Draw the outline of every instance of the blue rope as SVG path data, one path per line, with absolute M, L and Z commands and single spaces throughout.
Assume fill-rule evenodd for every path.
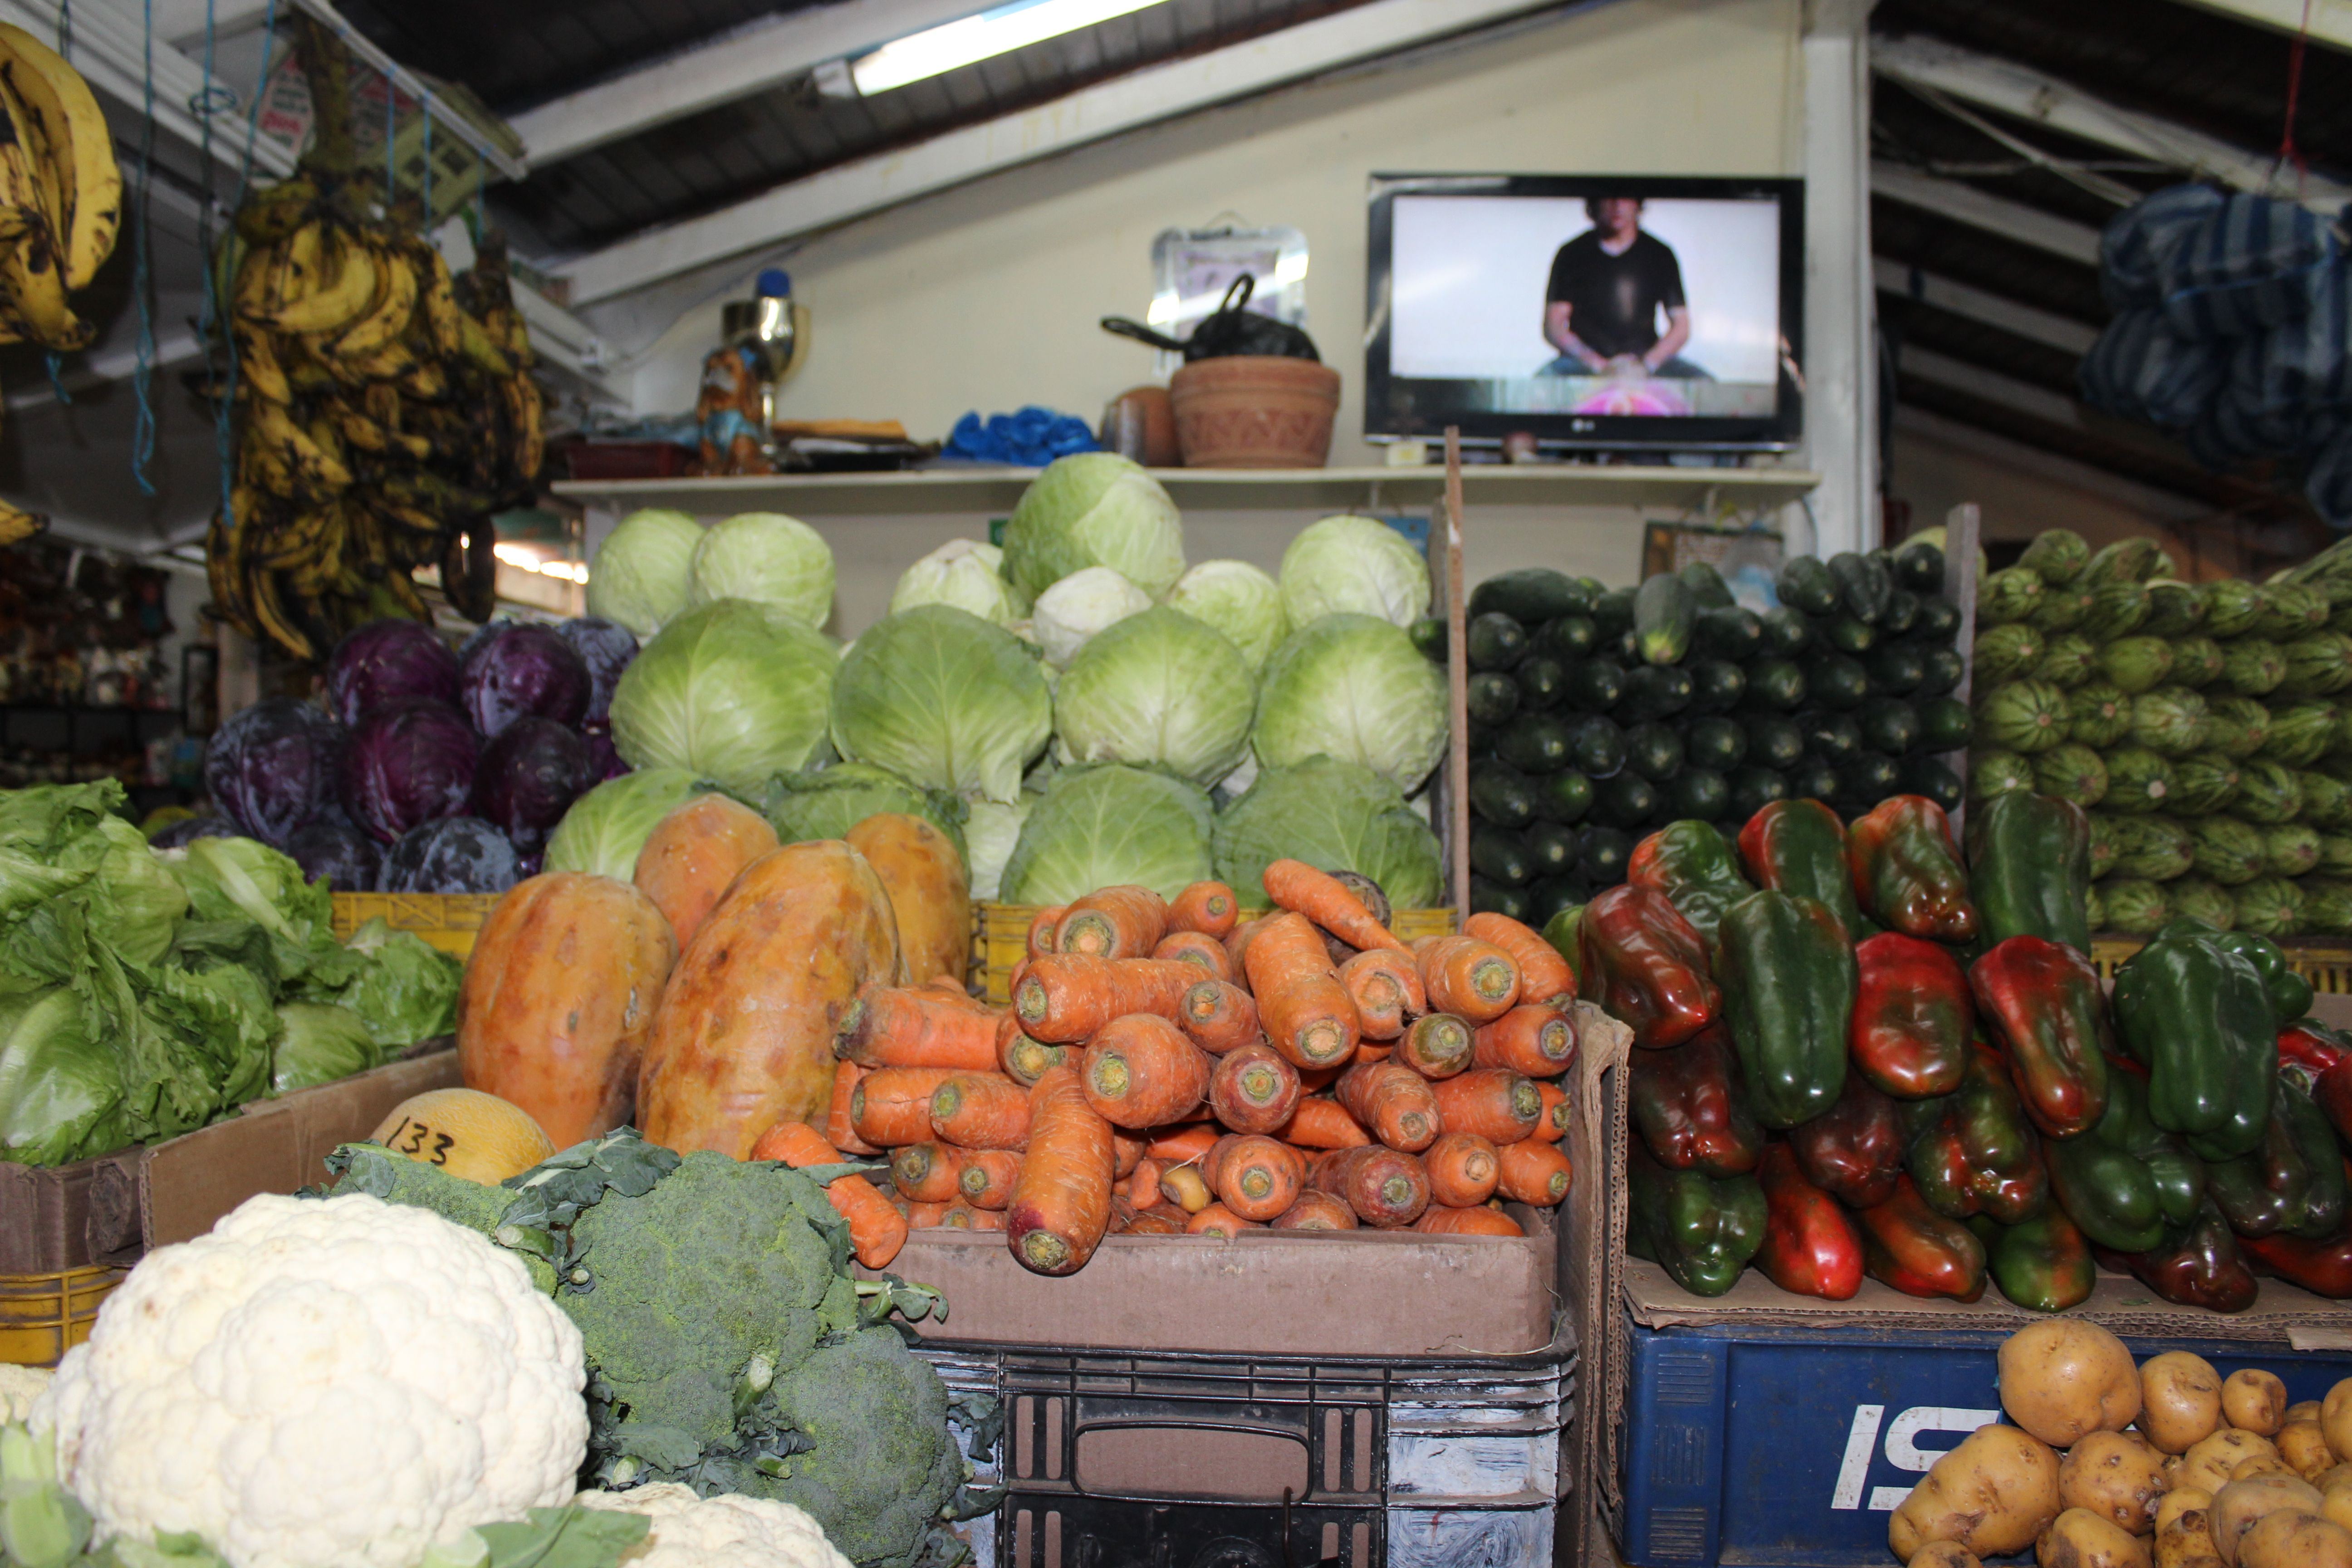
M 142 0 L 144 16 L 143 70 L 143 103 L 139 201 L 134 229 L 134 266 L 133 287 L 137 300 L 139 326 L 134 360 L 133 379 L 136 407 L 131 459 L 132 475 L 142 494 L 152 499 L 158 493 L 147 472 L 155 449 L 156 424 L 152 392 L 152 364 L 154 351 L 153 305 L 150 263 L 150 209 L 153 172 L 152 151 L 155 132 L 154 103 L 152 0 Z

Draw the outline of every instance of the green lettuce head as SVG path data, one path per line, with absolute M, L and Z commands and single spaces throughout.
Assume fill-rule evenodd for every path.
M 624 518 L 595 552 L 587 587 L 587 613 L 626 626 L 642 642 L 688 607 L 691 561 L 705 531 L 694 517 L 682 511 L 646 508 Z
M 1443 756 L 1448 737 L 1444 672 L 1421 655 L 1402 627 L 1373 616 L 1335 613 L 1290 634 L 1270 660 L 1260 689 L 1254 739 L 1257 759 L 1265 769 L 1285 768 L 1321 754 L 1363 766 L 1407 793 L 1419 787 Z
M 360 1019 L 343 1007 L 320 1003 L 289 1002 L 275 1010 L 282 1029 L 273 1051 L 271 1091 L 279 1095 L 342 1079 L 377 1065 L 377 1046 Z
M 745 795 L 755 795 L 773 775 L 803 768 L 823 746 L 836 658 L 834 645 L 820 633 L 780 611 L 745 600 L 723 599 L 688 611 L 660 631 L 622 674 L 610 705 L 615 747 L 633 768 L 685 768 Z
M 60 986 L 17 996 L 0 996 L 0 1160 L 39 1166 L 53 1166 L 108 1152 L 131 1141 L 121 1117 L 125 1090 L 121 1057 L 88 1026 L 86 1011 L 69 989 Z
M 1111 453 L 1087 453 L 1058 458 L 1027 487 L 1004 531 L 1004 574 L 1020 593 L 1034 600 L 1056 581 L 1089 566 L 1111 566 L 1151 596 L 1165 595 L 1184 571 L 1181 515 L 1166 490 L 1139 465 Z
M 1247 751 L 1256 683 L 1239 648 L 1209 626 L 1173 607 L 1157 606 L 1119 622 L 1088 640 L 1062 675 L 1054 695 L 1055 726 L 1070 760 L 1160 765 L 1205 786 L 1230 773 Z
M 1323 519 L 1302 531 L 1286 551 L 1279 574 L 1279 592 L 1286 626 L 1296 631 L 1328 615 L 1343 614 L 1370 615 L 1402 626 L 1427 613 L 1431 596 L 1431 575 L 1423 553 L 1390 525 L 1369 517 L 1340 515 Z
M 1360 766 L 1318 755 L 1291 767 L 1264 770 L 1248 790 L 1224 808 L 1216 820 L 1213 843 L 1216 875 L 1253 905 L 1262 894 L 1264 869 L 1276 859 L 1294 858 L 1327 870 L 1352 870 L 1377 882 L 1395 910 L 1433 908 L 1442 901 L 1438 841 L 1429 824 L 1410 809 L 1393 784 Z
M 647 837 L 665 816 L 697 794 L 710 793 L 691 770 L 683 768 L 644 768 L 598 784 L 574 801 L 549 840 L 543 859 L 544 870 L 593 873 L 627 881 L 633 878 L 635 862 Z
M 238 837 L 194 839 L 181 849 L 163 852 L 163 860 L 186 893 L 191 917 L 202 922 L 250 921 L 266 932 L 279 982 L 309 976 L 340 985 L 360 967 L 331 934 L 331 901 L 325 880 L 306 884 L 300 867 L 289 857 L 256 840 Z
M 831 733 L 844 759 L 878 764 L 926 788 L 1008 802 L 1016 798 L 1023 771 L 1048 742 L 1052 722 L 1052 698 L 1035 655 L 1014 635 L 962 610 L 934 604 L 887 617 L 860 636 L 844 660 L 833 692 Z
M 1065 905 L 1100 888 L 1128 883 L 1150 887 L 1168 899 L 1211 875 L 1213 820 L 1208 797 L 1198 786 L 1161 773 L 1114 764 L 1087 764 L 1062 769 L 1029 813 L 1003 873 L 999 892 L 1003 901 L 1017 905 Z
M 1285 622 L 1276 581 L 1254 565 L 1233 559 L 1203 562 L 1188 570 L 1168 595 L 1167 604 L 1219 631 L 1242 652 L 1254 674 L 1261 669 L 1282 637 Z
M 729 518 L 702 533 L 690 560 L 688 605 L 701 605 L 727 598 L 749 600 L 775 609 L 808 627 L 822 627 L 830 616 L 836 575 L 833 552 L 818 531 L 801 521 L 781 513 L 750 512 Z

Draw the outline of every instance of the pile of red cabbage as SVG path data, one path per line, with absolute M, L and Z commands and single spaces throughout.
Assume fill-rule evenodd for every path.
M 325 709 L 294 699 L 273 699 L 237 713 L 213 736 L 205 765 L 207 791 L 229 827 L 284 850 L 310 879 L 325 875 L 337 891 L 498 893 L 537 871 L 548 838 L 574 799 L 601 780 L 627 772 L 610 742 L 608 710 L 614 687 L 638 648 L 633 634 L 613 622 L 590 617 L 551 626 L 502 620 L 485 626 L 457 651 L 420 621 L 387 618 L 355 628 L 331 653 L 325 676 Z

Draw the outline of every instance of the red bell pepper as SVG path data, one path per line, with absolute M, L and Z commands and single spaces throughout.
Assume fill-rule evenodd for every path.
M 1585 907 L 1578 932 L 1579 962 L 1575 964 L 1580 993 L 1633 1029 L 1636 1046 L 1661 1048 L 1680 1046 L 1715 1019 L 1721 1006 L 1721 994 L 1712 975 L 1706 947 L 1697 932 L 1664 895 L 1648 888 L 1623 883 L 1595 897 Z
M 1969 881 L 1943 810 L 1925 796 L 1899 795 L 1885 800 L 1849 826 L 1847 860 L 1861 910 L 1885 928 L 1915 937 L 1955 943 L 1969 942 L 1977 933 L 1977 914 L 1969 900 Z
M 2165 1300 L 2224 1312 L 2243 1311 L 2254 1302 L 2259 1288 L 2237 1240 L 2216 1205 L 2208 1198 L 2189 1226 L 2172 1231 L 2159 1247 L 2145 1253 L 2119 1255 L 2104 1248 L 2095 1248 L 2095 1255 L 2107 1267 L 2126 1270 Z
M 1814 900 L 1827 907 L 1851 939 L 1862 930 L 1848 863 L 1846 829 L 1834 811 L 1820 801 L 1808 798 L 1773 802 L 1763 806 L 1739 829 L 1738 847 L 1749 876 L 1759 888 Z
M 1946 948 L 1897 932 L 1885 932 L 1863 942 L 1856 949 L 1857 993 L 1849 1029 L 1849 1057 L 1853 1067 L 1877 1089 L 1900 1100 L 1918 1100 L 1943 1096 L 1957 1089 L 1967 1068 L 1976 1012 L 1968 976 Z
M 1633 1125 L 1654 1156 L 1669 1170 L 1698 1169 L 1716 1178 L 1752 1172 L 1764 1145 L 1764 1133 L 1748 1105 L 1737 1058 L 1723 1026 L 1714 1024 L 1675 1050 L 1640 1052 L 1632 1058 L 1629 1098 Z
M 2000 1055 L 1979 1041 L 1972 1047 L 1969 1069 L 1958 1089 L 1939 1102 L 1917 1104 L 1913 1116 L 1932 1119 L 1916 1125 L 1906 1164 L 1924 1203 L 1955 1220 L 1983 1213 L 2003 1224 L 2017 1224 L 2042 1211 L 2048 1200 L 2049 1180 L 2038 1140 L 2010 1083 Z
M 1857 1293 L 1865 1270 L 1863 1236 L 1853 1219 L 1834 1198 L 1806 1180 L 1794 1151 L 1788 1144 L 1775 1143 L 1766 1148 L 1757 1173 L 1767 1201 L 1768 1217 L 1764 1241 L 1753 1262 L 1784 1290 L 1835 1300 L 1849 1300 Z
M 2281 1065 L 2299 1065 L 2310 1068 L 2315 1075 L 2322 1074 L 2352 1056 L 2352 1038 L 2314 1019 L 2303 1018 L 2282 1027 L 2276 1036 Z
M 2313 1097 L 2319 1109 L 2325 1113 L 2341 1142 L 2352 1146 L 2352 1056 L 2317 1075 L 2313 1086 Z
M 1983 1245 L 1963 1224 L 1937 1213 L 1927 1205 L 1907 1177 L 1904 1177 L 1888 1201 L 1854 1215 L 1864 1238 L 1866 1268 L 1871 1276 L 1907 1294 L 1921 1297 L 1948 1297 L 1967 1303 L 1982 1296 L 1987 1276 L 1987 1258 Z
M 1969 975 L 1977 1007 L 2004 1051 L 2011 1076 L 2028 1114 L 2043 1133 L 2061 1140 L 2084 1133 L 2098 1123 L 2107 1103 L 2107 1058 L 2116 1047 L 2103 989 L 2088 957 L 2068 945 L 2021 934 L 2001 942 L 1975 962 Z
M 2317 1295 L 2336 1300 L 2352 1299 L 2352 1225 L 2347 1225 L 2326 1240 L 2307 1240 L 2282 1233 L 2257 1238 L 2240 1238 L 2239 1246 L 2264 1269 Z M 1773 1202 L 1769 1174 L 1763 1177 L 1769 1204 Z M 1769 1231 L 1765 1252 L 1769 1253 L 1773 1244 Z M 1777 1203 L 1772 1209 L 1777 1226 Z
M 1838 1099 L 1822 1114 L 1788 1131 L 1788 1142 L 1807 1181 L 1855 1208 L 1866 1208 L 1887 1201 L 1904 1173 L 1908 1141 L 1898 1105 L 1854 1073 L 1848 1073 Z

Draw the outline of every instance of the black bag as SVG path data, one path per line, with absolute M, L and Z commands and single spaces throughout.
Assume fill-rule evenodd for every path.
M 1245 273 L 1235 279 L 1215 311 L 1202 319 L 1189 340 L 1181 342 L 1127 317 L 1102 318 L 1099 325 L 1108 331 L 1141 342 L 1164 351 L 1181 353 L 1187 363 L 1211 358 L 1254 356 L 1297 358 L 1319 363 L 1319 356 L 1310 337 L 1301 329 L 1244 309 L 1255 289 L 1255 276 Z

